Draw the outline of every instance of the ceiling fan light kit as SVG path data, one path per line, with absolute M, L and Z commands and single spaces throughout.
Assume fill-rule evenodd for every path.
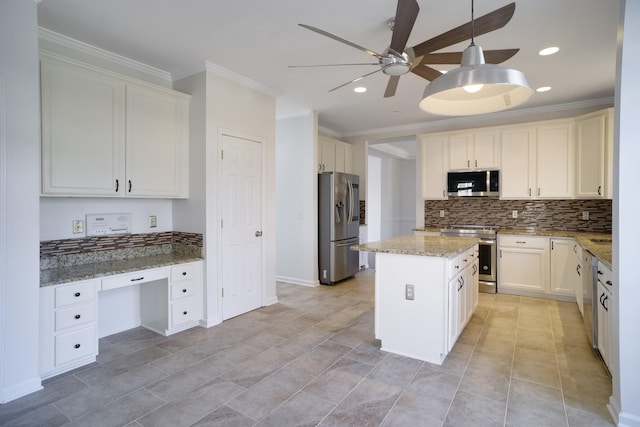
M 429 113 L 448 116 L 481 114 L 499 111 L 520 105 L 526 101 L 533 93 L 523 73 L 517 70 L 493 64 L 485 64 L 482 48 L 473 44 L 463 51 L 461 66 L 435 79 L 426 86 L 419 108 Z

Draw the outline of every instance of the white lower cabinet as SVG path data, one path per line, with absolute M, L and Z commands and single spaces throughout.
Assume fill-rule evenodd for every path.
M 450 352 L 456 341 L 473 314 L 477 305 L 478 299 L 478 262 L 476 250 L 477 249 L 473 248 L 450 261 L 448 269 L 450 276 L 448 284 L 448 308 L 449 312 L 448 319 L 447 348 Z
M 192 262 L 116 275 L 104 278 L 44 287 L 40 289 L 40 375 L 44 379 L 96 361 L 98 351 L 98 305 L 99 291 L 107 292 L 111 290 L 136 285 L 140 287 L 140 325 L 163 335 L 167 336 L 198 325 L 203 313 L 203 265 L 202 261 Z
M 597 294 L 595 297 L 599 300 L 593 304 L 598 304 L 597 315 L 598 320 L 597 335 L 598 349 L 607 367 L 611 368 L 612 329 L 612 312 L 614 308 L 612 294 L 612 281 L 611 283 L 612 274 L 610 270 L 600 262 L 598 262 L 598 277 Z
M 550 293 L 574 297 L 576 290 L 576 264 L 575 257 L 573 253 L 573 249 L 575 242 L 573 239 L 550 239 L 551 250 L 550 255 Z
M 98 353 L 97 314 L 97 292 L 100 286 L 100 280 L 89 280 L 60 285 L 41 288 L 40 293 L 40 335 L 39 339 L 40 345 L 39 369 L 42 378 L 47 378 L 95 361 Z
M 498 291 L 526 295 L 535 295 L 549 292 L 549 237 L 514 235 L 498 235 L 499 256 L 498 265 Z

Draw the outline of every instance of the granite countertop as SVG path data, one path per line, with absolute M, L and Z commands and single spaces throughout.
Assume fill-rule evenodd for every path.
M 40 287 L 44 287 L 81 280 L 86 280 L 119 274 L 128 273 L 140 270 L 162 267 L 176 264 L 199 261 L 203 258 L 177 253 L 170 253 L 137 257 L 76 265 L 49 269 L 42 269 L 40 272 Z
M 451 258 L 465 251 L 479 242 L 479 239 L 473 238 L 430 236 L 424 236 L 404 235 L 380 241 L 366 243 L 351 247 L 351 250 L 396 254 L 426 256 L 437 257 Z

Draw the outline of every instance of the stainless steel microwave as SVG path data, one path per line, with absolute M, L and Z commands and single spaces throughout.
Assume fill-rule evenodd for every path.
M 448 196 L 453 197 L 499 197 L 499 170 L 484 170 L 481 171 L 448 172 L 447 181 L 447 188 Z

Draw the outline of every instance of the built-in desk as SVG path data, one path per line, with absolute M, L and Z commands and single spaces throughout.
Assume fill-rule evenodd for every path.
M 40 295 L 40 374 L 43 379 L 65 372 L 95 361 L 98 351 L 100 308 L 99 300 L 121 290 L 134 287 L 139 291 L 139 321 L 135 326 L 141 326 L 166 336 L 199 325 L 203 311 L 203 261 L 197 258 L 168 255 L 157 255 L 132 259 L 110 261 L 42 271 Z

